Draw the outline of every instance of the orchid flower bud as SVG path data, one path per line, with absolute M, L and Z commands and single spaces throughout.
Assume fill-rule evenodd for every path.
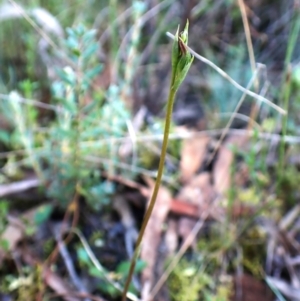
M 175 37 L 172 50 L 172 75 L 171 88 L 177 91 L 180 85 L 184 79 L 193 61 L 194 57 L 187 49 L 188 37 L 188 28 L 189 24 L 187 20 L 186 26 L 183 31 L 179 35 L 179 26 L 178 28 Z

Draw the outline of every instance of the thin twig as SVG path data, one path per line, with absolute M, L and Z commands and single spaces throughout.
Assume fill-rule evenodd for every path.
M 36 100 L 26 98 L 19 96 L 18 99 L 15 100 L 18 101 L 27 105 L 33 105 L 33 106 L 45 109 L 52 110 L 58 112 L 60 112 L 61 111 L 58 106 L 52 105 L 47 104 Z M 9 95 L 4 94 L 0 94 L 0 99 L 1 99 L 9 101 L 11 100 L 11 96 Z
M 249 57 L 252 73 L 254 74 L 256 70 L 256 64 L 251 35 L 249 23 L 246 8 L 246 4 L 245 6 L 244 0 L 238 0 L 239 7 L 241 12 L 244 29 L 246 40 Z M 252 120 L 255 120 L 256 117 L 259 109 L 259 107 L 257 104 L 253 104 L 250 114 L 251 119 L 248 125 L 248 129 L 252 128 L 253 124 Z M 254 82 L 254 88 L 255 92 L 258 92 L 259 86 L 259 82 L 257 78 Z
M 41 186 L 41 182 L 39 179 L 35 178 L 36 179 L 29 179 L 17 182 L 12 183 L 10 184 L 6 184 L 0 185 L 0 197 L 3 197 L 12 194 L 14 194 L 26 191 L 27 190 L 38 187 L 40 184 Z
M 247 45 L 250 63 L 253 75 L 255 73 L 256 69 L 256 63 L 255 58 L 251 36 L 250 28 L 247 16 L 246 7 L 244 1 L 245 0 L 238 0 L 239 7 L 241 12 L 242 18 L 245 34 Z M 257 81 L 255 84 L 255 90 L 259 89 L 256 87 Z
M 87 294 L 87 290 L 78 275 L 76 271 L 72 260 L 68 250 L 65 244 L 62 240 L 58 229 L 56 229 L 56 231 L 55 236 L 57 241 L 59 252 L 65 264 L 67 270 L 72 282 L 77 289 L 78 289 L 80 293 Z M 90 301 L 92 300 L 85 296 L 84 301 Z

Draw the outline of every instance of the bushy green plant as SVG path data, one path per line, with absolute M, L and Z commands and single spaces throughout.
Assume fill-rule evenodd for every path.
M 114 185 L 107 181 L 101 182 L 101 173 L 94 168 L 86 159 L 93 156 L 108 158 L 114 165 L 118 160 L 115 147 L 104 140 L 123 136 L 126 129 L 126 121 L 130 116 L 120 98 L 120 92 L 117 86 L 112 86 L 106 91 L 102 93 L 97 93 L 92 88 L 93 79 L 102 71 L 102 65 L 97 63 L 96 56 L 98 46 L 95 40 L 96 31 L 87 31 L 82 25 L 74 29 L 68 29 L 68 37 L 66 41 L 68 56 L 73 61 L 73 66 L 67 66 L 59 72 L 60 79 L 53 84 L 53 94 L 59 108 L 56 122 L 52 125 L 46 147 L 48 153 L 52 152 L 53 156 L 48 159 L 50 168 L 48 175 L 52 180 L 48 190 L 50 194 L 66 201 L 70 200 L 75 190 L 86 196 L 87 200 L 97 208 L 101 204 L 105 203 L 105 196 L 114 192 Z M 103 164 L 104 168 L 109 169 L 110 164 Z M 86 101 L 92 92 L 91 100 Z M 108 154 L 115 154 L 110 159 Z
M 96 30 L 87 30 L 84 26 L 80 25 L 73 29 L 67 29 L 68 36 L 65 42 L 65 53 L 69 64 L 57 69 L 58 78 L 52 85 L 53 102 L 55 110 L 55 119 L 50 122 L 46 131 L 42 132 L 38 130 L 38 123 L 36 110 L 29 103 L 23 104 L 20 94 L 16 92 L 10 93 L 10 109 L 8 113 L 10 119 L 15 125 L 15 135 L 16 145 L 24 147 L 29 159 L 29 164 L 33 167 L 43 183 L 47 185 L 47 193 L 60 201 L 63 205 L 71 201 L 75 191 L 85 196 L 87 200 L 96 209 L 107 202 L 107 195 L 114 193 L 114 184 L 108 181 L 103 181 L 100 170 L 97 169 L 94 162 L 95 158 L 99 158 L 97 165 L 101 163 L 103 169 L 113 173 L 119 160 L 116 146 L 109 140 L 124 136 L 126 131 L 126 121 L 130 118 L 130 114 L 121 100 L 119 87 L 111 85 L 106 92 L 93 87 L 93 80 L 102 71 L 102 66 L 97 59 L 98 44 L 95 40 Z M 26 80 L 21 86 L 24 96 L 30 96 L 33 86 Z M 35 150 L 39 146 L 39 151 Z

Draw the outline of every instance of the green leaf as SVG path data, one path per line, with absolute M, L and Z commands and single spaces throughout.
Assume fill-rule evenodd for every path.
M 97 65 L 97 66 L 90 70 L 85 73 L 85 78 L 88 78 L 86 79 L 91 80 L 103 70 L 103 65 Z
M 0 239 L 0 250 L 7 251 L 5 252 L 9 251 L 9 241 L 5 239 Z
M 76 38 L 77 38 L 76 34 L 73 28 L 68 27 L 67 29 L 66 27 L 66 31 L 69 37 Z
M 116 271 L 118 273 L 124 276 L 125 278 L 128 275 L 130 267 L 130 261 L 123 261 L 117 266 Z M 142 260 L 138 260 L 136 263 L 134 271 L 134 273 L 140 273 L 147 265 L 147 263 L 146 262 Z
M 292 72 L 292 81 L 296 86 L 298 89 L 300 86 L 300 67 L 298 66 L 294 68 Z
M 75 87 L 76 83 L 76 75 L 71 67 L 66 67 L 62 70 L 58 70 L 56 71 L 58 75 L 61 79 L 62 80 L 66 83 L 72 86 L 73 87 Z
M 74 49 L 79 49 L 79 45 L 78 40 L 76 37 L 71 36 L 70 35 L 66 41 L 66 45 L 68 48 L 73 50 Z
M 95 29 L 93 29 L 88 31 L 83 35 L 82 39 L 83 43 L 88 44 L 92 42 L 94 40 L 95 40 L 97 32 Z
M 46 221 L 50 216 L 53 210 L 53 206 L 49 204 L 48 204 L 41 206 L 36 212 L 34 216 L 34 221 L 36 225 L 39 225 Z
M 10 136 L 8 132 L 0 129 L 0 141 L 7 145 L 9 145 L 10 141 Z
M 95 43 L 94 43 L 90 45 L 84 50 L 83 49 L 82 56 L 81 54 L 83 60 L 86 61 L 88 61 L 96 52 L 98 48 L 98 45 Z
M 105 279 L 105 277 L 104 277 L 107 272 L 108 271 L 102 270 L 104 271 L 101 271 L 95 267 L 93 266 L 92 265 L 89 269 L 89 273 L 90 275 L 98 278 Z
M 79 37 L 80 37 L 85 33 L 86 29 L 84 25 L 83 24 L 79 24 L 74 30 L 75 34 Z
M 78 248 L 77 251 L 77 256 L 80 262 L 87 264 L 91 263 L 90 262 L 90 259 L 85 249 L 81 247 L 82 248 Z
M 101 284 L 101 281 L 98 285 L 99 289 L 103 292 L 109 295 L 114 298 L 115 298 L 120 295 L 120 291 L 115 288 L 112 284 L 106 282 L 102 282 Z

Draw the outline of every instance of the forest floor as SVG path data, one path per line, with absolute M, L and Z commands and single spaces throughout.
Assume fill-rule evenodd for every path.
M 30 0 L 25 2 L 10 0 L 0 3 L 0 177 L 0 301 L 120 300 L 136 241 L 155 182 L 163 136 L 165 108 L 171 73 L 172 40 L 166 33 L 174 33 L 189 20 L 189 47 L 198 54 L 176 98 L 164 174 L 154 209 L 145 232 L 127 300 L 194 301 L 221 301 L 300 300 L 300 204 L 299 112 L 300 108 L 300 4 L 296 1 L 244 0 L 232 1 L 150 1 L 86 1 L 72 0 L 59 4 L 55 1 Z

